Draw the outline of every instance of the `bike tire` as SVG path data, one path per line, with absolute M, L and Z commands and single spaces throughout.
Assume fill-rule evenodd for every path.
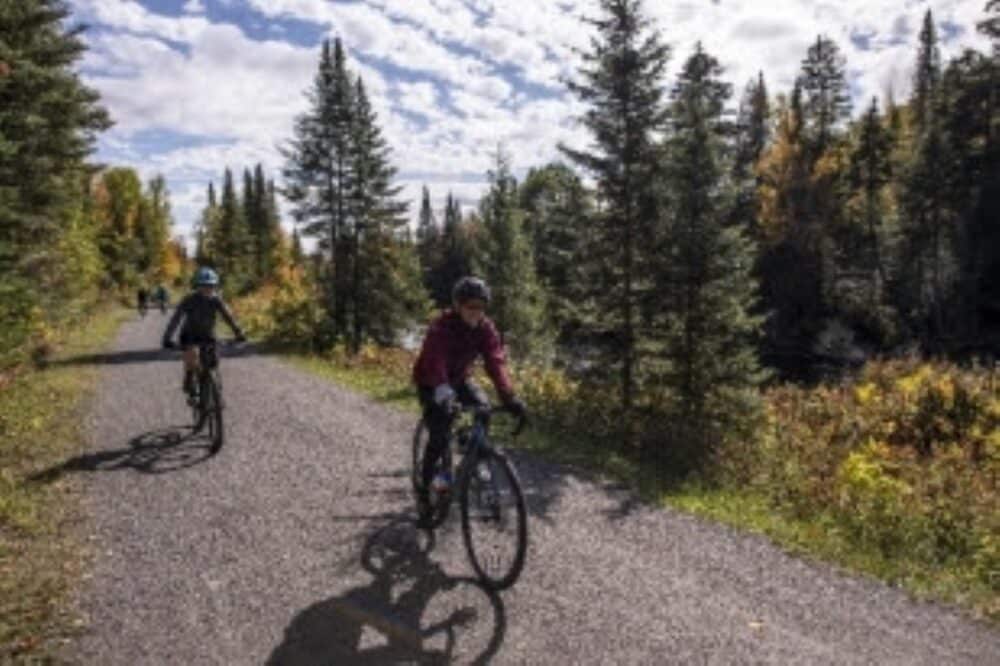
M 483 449 L 478 455 L 476 460 L 464 465 L 459 484 L 459 500 L 464 544 L 471 564 L 481 582 L 489 589 L 502 590 L 510 587 L 517 581 L 524 567 L 528 545 L 527 522 L 527 508 L 519 480 L 513 466 L 504 454 L 492 449 Z M 474 521 L 485 525 L 492 521 L 501 531 L 506 532 L 505 519 L 498 516 L 487 520 L 473 515 L 471 508 L 472 500 L 471 493 L 489 485 L 497 495 L 497 474 L 504 476 L 509 489 L 510 506 L 505 510 L 512 512 L 513 528 L 505 536 L 514 540 L 513 555 L 508 564 L 493 568 L 498 559 L 486 551 L 486 543 L 481 544 L 478 551 L 472 528 Z M 481 464 L 488 464 L 492 477 L 489 482 L 480 481 L 477 471 Z
M 207 415 L 206 404 L 205 379 L 203 375 L 199 374 L 196 378 L 199 389 L 198 400 L 192 407 L 193 424 L 192 433 L 197 434 L 203 429 L 206 423 Z
M 415 501 L 419 496 L 423 485 L 422 471 L 423 467 L 423 458 L 429 436 L 429 432 L 422 418 L 415 430 L 412 447 L 412 460 L 411 481 L 413 488 Z M 435 529 L 444 523 L 448 516 L 452 496 L 452 492 L 441 494 L 431 493 L 430 499 L 433 511 L 429 529 Z M 451 469 L 450 443 L 442 458 L 442 468 Z
M 207 410 L 210 445 L 210 450 L 213 455 L 220 451 L 224 442 L 223 404 L 219 385 L 214 377 L 209 372 L 205 386 L 208 396 L 208 400 L 206 404 Z

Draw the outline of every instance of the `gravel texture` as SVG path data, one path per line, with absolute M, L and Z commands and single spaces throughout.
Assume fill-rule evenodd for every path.
M 522 456 L 515 457 L 530 504 L 530 547 L 525 571 L 515 587 L 496 596 L 471 581 L 456 512 L 432 539 L 413 529 L 408 463 L 413 418 L 249 350 L 223 358 L 227 441 L 219 455 L 208 457 L 207 442 L 189 434 L 189 414 L 179 390 L 181 369 L 178 353 L 155 351 L 166 318 L 152 313 L 124 326 L 113 350 L 100 357 L 104 376 L 88 422 L 89 452 L 65 463 L 63 470 L 84 476 L 95 561 L 80 601 L 90 627 L 66 655 L 70 662 L 105 666 L 151 664 L 370 664 L 481 663 L 515 664 L 1000 664 L 1000 632 L 945 607 L 914 602 L 897 589 L 788 556 L 767 541 L 685 515 L 635 504 L 627 492 Z

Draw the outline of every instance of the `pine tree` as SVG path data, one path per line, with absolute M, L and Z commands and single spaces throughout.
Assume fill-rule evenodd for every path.
M 425 184 L 422 190 L 421 206 L 418 218 L 417 236 L 417 250 L 420 260 L 423 278 L 423 283 L 428 292 L 432 294 L 436 293 L 436 284 L 437 272 L 442 259 L 440 232 L 431 206 L 429 190 Z
M 947 143 L 946 162 L 937 165 L 937 171 L 941 176 L 937 189 L 943 193 L 942 204 L 949 216 L 944 232 L 955 256 L 944 258 L 955 262 L 956 283 L 945 287 L 957 291 L 954 298 L 944 295 L 950 307 L 945 319 L 949 336 L 962 338 L 967 345 L 978 346 L 992 334 L 989 324 L 991 313 L 1000 311 L 1000 175 L 1000 55 L 992 57 L 970 50 L 950 62 L 943 74 L 939 90 L 939 119 L 942 133 Z
M 929 8 L 925 14 L 921 31 L 919 35 L 919 48 L 913 85 L 914 91 L 911 103 L 914 119 L 914 124 L 918 134 L 927 130 L 936 104 L 937 92 L 941 75 L 941 62 L 936 32 L 931 10 Z
M 311 107 L 295 121 L 293 138 L 283 150 L 286 161 L 284 172 L 286 184 L 285 195 L 291 202 L 294 219 L 302 225 L 302 233 L 318 238 L 317 248 L 329 256 L 324 276 L 329 332 L 333 339 L 348 334 L 348 307 L 350 298 L 351 254 L 353 243 L 347 200 L 352 178 L 349 148 L 354 104 L 350 76 L 347 70 L 343 48 L 338 37 L 332 44 L 328 39 L 323 43 L 318 70 L 311 89 L 306 93 Z
M 770 136 L 770 104 L 763 74 L 761 71 L 756 80 L 749 81 L 740 104 L 736 123 L 735 152 L 732 175 L 737 189 L 737 194 L 731 217 L 732 223 L 744 225 L 754 235 L 758 234 L 757 223 L 757 195 L 758 179 L 756 175 L 756 166 L 768 143 Z
M 57 277 L 77 268 L 63 264 L 68 256 L 54 249 L 64 237 L 73 236 L 77 242 L 93 243 L 97 230 L 82 228 L 88 223 L 79 217 L 90 172 L 84 161 L 91 154 L 97 133 L 111 127 L 111 122 L 95 91 L 83 85 L 73 67 L 85 51 L 81 28 L 68 25 L 69 9 L 63 0 L 23 0 L 0 4 L 0 59 L 6 64 L 0 80 L 0 321 L 4 321 L 0 338 L 0 356 L 19 345 L 33 305 L 41 305 L 42 311 L 59 314 L 60 284 L 69 285 L 69 280 Z M 81 260 L 92 255 L 89 250 L 80 255 Z M 116 277 L 121 277 L 121 271 L 115 266 Z M 53 277 L 50 284 L 42 275 Z
M 453 286 L 458 280 L 472 272 L 473 252 L 467 236 L 460 205 L 457 199 L 449 192 L 446 199 L 443 227 L 439 244 L 440 248 L 439 259 L 433 272 L 431 294 L 433 300 L 439 308 L 445 308 L 451 305 L 451 295 Z
M 659 264 L 656 280 L 663 304 L 655 319 L 655 332 L 651 337 L 652 356 L 660 361 L 658 386 L 669 388 L 678 405 L 679 421 L 692 428 L 686 434 L 704 447 L 712 440 L 712 428 L 733 415 L 733 398 L 746 396 L 745 389 L 755 387 L 761 378 L 753 342 L 761 321 L 751 314 L 757 291 L 752 272 L 754 249 L 744 228 L 727 223 L 733 193 L 727 178 L 732 166 L 726 163 L 726 128 L 723 114 L 731 87 L 721 81 L 721 65 L 699 45 L 685 64 L 672 94 L 672 132 L 668 144 L 670 160 L 668 175 L 673 204 L 659 248 L 665 260 Z
M 220 271 L 223 284 L 229 293 L 240 293 L 247 287 L 249 276 L 246 269 L 247 247 L 246 225 L 243 208 L 235 190 L 232 172 L 227 168 L 224 174 L 223 188 L 218 221 L 210 244 L 215 266 Z
M 568 87 L 588 108 L 581 119 L 597 146 L 592 152 L 559 146 L 568 158 L 594 175 L 597 181 L 600 212 L 593 218 L 593 234 L 581 256 L 591 277 L 586 294 L 591 341 L 602 344 L 603 358 L 597 365 L 620 372 L 623 423 L 627 426 L 634 406 L 637 380 L 637 319 L 646 268 L 644 220 L 653 219 L 648 204 L 655 197 L 654 182 L 658 161 L 655 135 L 664 123 L 663 78 L 670 49 L 661 43 L 659 33 L 651 29 L 638 0 L 601 0 L 602 17 L 589 21 L 597 30 L 598 36 L 591 39 L 590 51 L 585 53 L 579 81 L 568 81 Z
M 933 21 L 928 11 L 921 32 L 914 86 L 914 130 L 913 150 L 904 178 L 902 240 L 899 264 L 900 274 L 897 278 L 897 298 L 911 328 L 925 345 L 931 345 L 934 338 L 943 334 L 945 314 L 944 305 L 947 277 L 948 248 L 945 227 L 948 223 L 942 179 L 951 177 L 943 167 L 949 159 L 948 141 L 945 135 L 940 110 L 941 100 L 939 94 L 940 64 Z
M 811 158 L 814 162 L 819 160 L 832 142 L 839 127 L 850 117 L 851 105 L 845 73 L 845 62 L 836 44 L 828 37 L 818 36 L 815 44 L 811 46 L 804 61 L 799 79 L 804 100 L 803 108 L 805 123 L 803 127 L 808 143 Z
M 219 210 L 214 183 L 210 181 L 207 193 L 207 205 L 203 210 L 196 231 L 196 239 L 195 262 L 200 266 L 213 264 L 211 243 L 216 234 L 216 228 L 218 224 Z
M 873 272 L 879 281 L 872 290 L 873 297 L 887 281 L 887 275 L 883 258 L 881 229 L 884 215 L 882 197 L 883 190 L 892 179 L 891 152 L 891 140 L 880 116 L 877 99 L 873 98 L 868 111 L 862 120 L 858 141 L 852 153 L 850 178 L 852 187 L 862 195 L 862 217 L 864 230 L 865 248 L 851 252 L 859 258 L 862 266 Z
M 579 177 L 563 164 L 554 163 L 538 169 L 531 169 L 519 190 L 521 207 L 525 213 L 525 232 L 531 241 L 537 277 L 546 295 L 548 318 L 553 329 L 567 339 L 580 326 L 580 316 L 577 306 L 581 286 L 587 279 L 577 262 L 594 209 L 592 199 Z
M 267 183 L 265 193 L 263 197 L 263 237 L 264 273 L 266 277 L 273 276 L 278 267 L 287 264 L 290 259 L 287 234 L 282 229 L 279 209 L 277 199 L 277 190 L 274 182 L 271 178 Z M 262 179 L 263 175 L 262 168 L 260 168 Z
M 396 172 L 389 159 L 390 150 L 378 125 L 377 116 L 368 99 L 363 82 L 359 76 L 353 94 L 354 105 L 349 157 L 352 177 L 348 200 L 349 214 L 353 221 L 353 231 L 352 326 L 351 345 L 356 353 L 370 336 L 380 343 L 394 342 L 401 330 L 414 321 L 423 303 L 418 259 L 409 245 L 402 242 L 403 230 L 408 222 L 406 216 L 407 204 L 397 199 L 402 187 L 393 184 Z
M 530 243 L 523 230 L 523 211 L 518 207 L 517 186 L 509 166 L 509 159 L 499 147 L 495 157 L 495 168 L 488 173 L 490 189 L 479 205 L 485 231 L 484 256 L 479 270 L 493 291 L 490 311 L 507 344 L 516 355 L 525 356 L 530 353 L 544 354 L 547 340 L 543 316 L 543 296 L 536 279 Z

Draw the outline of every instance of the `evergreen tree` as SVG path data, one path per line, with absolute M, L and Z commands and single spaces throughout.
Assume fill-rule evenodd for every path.
M 272 276 L 279 266 L 285 265 L 290 259 L 288 255 L 289 251 L 287 234 L 282 229 L 279 209 L 277 199 L 277 190 L 272 178 L 267 183 L 265 193 L 263 197 L 263 232 L 262 253 L 264 257 L 263 267 L 265 276 Z M 263 177 L 262 168 L 258 165 L 262 181 Z
M 655 135 L 664 123 L 663 78 L 670 51 L 643 15 L 639 0 L 601 0 L 602 17 L 589 21 L 599 32 L 591 41 L 590 50 L 583 54 L 584 63 L 578 81 L 567 82 L 570 90 L 588 107 L 581 119 L 596 144 L 594 151 L 585 151 L 559 146 L 564 155 L 596 176 L 600 209 L 593 219 L 593 233 L 580 257 L 590 276 L 585 295 L 591 341 L 602 345 L 603 358 L 596 366 L 612 368 L 620 374 L 623 421 L 627 425 L 634 405 L 637 380 L 637 318 L 646 267 L 644 221 L 656 218 L 650 214 L 650 201 L 655 198 L 654 181 L 658 161 Z
M 213 264 L 211 243 L 216 234 L 215 230 L 218 224 L 219 210 L 214 183 L 210 182 L 207 193 L 207 205 L 203 210 L 196 231 L 196 240 L 195 261 L 199 266 Z
M 329 334 L 334 338 L 348 334 L 348 308 L 350 297 L 351 253 L 354 242 L 351 230 L 347 200 L 352 178 L 349 148 L 354 104 L 351 83 L 340 38 L 332 43 L 328 39 L 323 43 L 318 70 L 311 89 L 306 93 L 311 107 L 295 121 L 294 137 L 282 151 L 287 163 L 284 172 L 286 184 L 285 195 L 291 202 L 294 219 L 302 225 L 302 233 L 318 238 L 317 248 L 328 255 L 327 268 L 324 273 Z
M 945 296 L 950 307 L 945 319 L 950 337 L 959 338 L 975 348 L 995 333 L 988 325 L 990 318 L 1000 322 L 1000 203 L 1000 99 L 1000 59 L 969 50 L 950 62 L 942 77 L 939 93 L 941 131 L 947 143 L 946 163 L 937 165 L 941 177 L 937 188 L 943 192 L 942 204 L 949 214 L 944 233 L 953 249 L 956 274 L 955 297 Z
M 226 290 L 231 293 L 240 293 L 246 288 L 249 276 L 246 270 L 247 247 L 246 226 L 243 208 L 235 190 L 232 172 L 227 168 L 224 174 L 224 180 L 218 219 L 210 244 L 214 265 L 220 272 Z
M 817 161 L 830 145 L 839 126 L 850 117 L 851 109 L 850 97 L 845 75 L 845 62 L 836 44 L 830 38 L 818 36 L 815 44 L 809 48 L 799 79 L 804 100 L 803 110 L 805 122 L 804 127 L 812 161 Z
M 80 217 L 90 171 L 83 161 L 91 154 L 96 134 L 112 124 L 95 91 L 83 85 L 73 67 L 86 50 L 81 35 L 83 28 L 69 25 L 69 9 L 63 0 L 23 0 L 0 3 L 0 58 L 5 66 L 0 81 L 0 321 L 4 321 L 0 338 L 2 356 L 19 345 L 27 331 L 33 305 L 41 305 L 42 312 L 59 313 L 60 285 L 71 285 L 68 275 L 79 267 L 65 264 L 74 259 L 57 250 L 71 242 L 94 244 L 97 231 L 86 227 L 88 222 Z M 85 262 L 96 254 L 84 249 L 75 258 Z M 40 276 L 53 276 L 51 285 Z
M 913 86 L 914 90 L 911 106 L 913 113 L 915 129 L 920 133 L 924 132 L 928 127 L 935 107 L 938 87 L 941 75 L 941 64 L 936 32 L 931 10 L 929 8 L 925 14 L 921 31 L 919 35 L 919 47 Z
M 901 222 L 902 243 L 897 280 L 897 299 L 912 330 L 925 345 L 931 345 L 933 338 L 943 333 L 945 316 L 944 307 L 950 248 L 946 247 L 948 239 L 945 228 L 949 223 L 942 179 L 948 178 L 947 169 L 942 169 L 949 159 L 948 145 L 939 111 L 941 101 L 938 94 L 940 67 L 933 21 L 928 11 L 921 33 L 913 102 L 915 132 L 912 154 L 904 175 L 903 202 L 904 217 Z
M 740 104 L 736 123 L 735 152 L 732 175 L 737 189 L 737 193 L 731 217 L 732 223 L 744 225 L 753 234 L 757 235 L 757 195 L 758 179 L 756 175 L 756 166 L 768 143 L 770 136 L 770 104 L 762 71 L 755 80 L 749 81 Z
M 874 271 L 882 286 L 887 282 L 886 270 L 884 265 L 880 230 L 882 226 L 884 205 L 881 201 L 883 190 L 892 179 L 891 150 L 891 140 L 880 116 L 877 99 L 873 98 L 869 109 L 863 118 L 857 143 L 852 153 L 850 178 L 853 188 L 861 193 L 863 198 L 862 218 L 865 231 L 865 248 L 851 252 L 856 256 L 861 255 L 861 265 Z
M 447 196 L 444 214 L 444 222 L 439 245 L 439 259 L 432 276 L 431 296 L 436 305 L 442 309 L 451 306 L 451 294 L 453 286 L 458 280 L 472 272 L 473 254 L 464 223 L 460 204 L 450 191 Z
M 479 205 L 485 232 L 484 255 L 480 270 L 492 290 L 491 315 L 513 352 L 522 356 L 532 353 L 545 353 L 546 335 L 543 316 L 543 295 L 537 283 L 530 243 L 523 230 L 523 213 L 518 206 L 516 182 L 510 171 L 508 157 L 498 148 L 494 170 L 488 173 L 490 189 Z
M 421 206 L 418 218 L 417 236 L 417 251 L 419 256 L 423 278 L 423 283 L 428 292 L 432 294 L 437 293 L 437 285 L 438 271 L 442 258 L 440 233 L 437 224 L 431 205 L 429 191 L 425 184 L 422 190 Z
M 581 285 L 588 279 L 577 263 L 594 209 L 592 200 L 579 177 L 565 165 L 556 163 L 537 169 L 531 169 L 519 191 L 521 208 L 525 211 L 525 232 L 531 241 L 537 277 L 546 295 L 548 317 L 554 330 L 568 337 L 580 326 L 580 317 L 577 307 Z
M 351 345 L 356 353 L 369 336 L 382 343 L 394 342 L 402 329 L 414 321 L 423 304 L 419 262 L 411 247 L 402 241 L 403 230 L 407 224 L 406 205 L 397 198 L 402 188 L 392 183 L 397 171 L 389 161 L 389 150 L 377 122 L 377 116 L 370 104 L 362 81 L 359 76 L 353 94 L 354 108 L 349 154 L 352 177 L 348 201 L 349 213 L 353 221 L 353 274 L 351 287 L 352 325 Z
M 672 133 L 669 142 L 670 164 L 668 174 L 673 204 L 659 248 L 665 259 L 658 267 L 656 283 L 663 304 L 655 319 L 656 330 L 650 341 L 653 357 L 659 359 L 660 386 L 670 389 L 678 404 L 679 421 L 693 428 L 685 434 L 704 445 L 712 441 L 712 428 L 733 414 L 732 400 L 760 382 L 754 339 L 761 321 L 750 314 L 758 291 L 751 275 L 754 251 L 744 228 L 726 223 L 733 195 L 726 178 L 732 166 L 726 163 L 726 131 L 723 112 L 731 87 L 721 81 L 721 65 L 699 45 L 684 66 L 672 94 Z

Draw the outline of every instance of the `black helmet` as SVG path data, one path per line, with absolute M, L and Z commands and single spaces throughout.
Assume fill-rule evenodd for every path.
M 482 279 L 474 277 L 463 277 L 454 285 L 452 296 L 454 302 L 461 304 L 470 300 L 477 299 L 489 303 L 491 296 L 490 289 Z

